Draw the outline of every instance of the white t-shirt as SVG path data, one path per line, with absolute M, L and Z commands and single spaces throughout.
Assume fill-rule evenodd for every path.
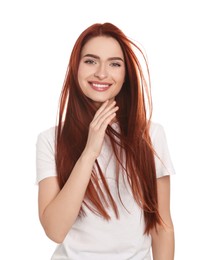
M 125 260 L 131 259 L 134 260 L 151 260 L 150 252 L 151 244 L 151 237 L 143 234 L 145 226 L 144 221 L 143 212 L 135 202 L 130 188 L 124 177 L 119 178 L 120 195 L 122 200 L 121 204 L 117 190 L 115 175 L 115 158 L 112 151 L 109 140 L 105 138 L 104 142 L 98 161 L 108 183 L 111 193 L 117 204 L 119 212 L 119 219 L 116 218 L 111 208 L 107 210 L 112 220 L 107 221 L 91 212 L 88 208 L 83 205 L 86 215 L 85 217 L 78 217 L 74 224 L 68 233 L 63 243 L 58 245 L 51 259 L 52 260 Z M 36 149 L 37 183 L 43 179 L 52 176 L 56 176 L 56 170 L 54 154 L 55 154 L 55 128 L 53 127 L 39 134 Z M 163 126 L 152 122 L 150 130 L 150 136 L 155 150 L 160 158 L 155 157 L 157 178 L 175 173 L 170 157 Z M 112 126 L 118 128 L 117 123 Z

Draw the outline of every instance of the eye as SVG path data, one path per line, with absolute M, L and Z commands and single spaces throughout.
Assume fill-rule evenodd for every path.
M 96 61 L 91 59 L 86 59 L 88 60 L 84 60 L 84 63 L 89 64 L 96 64 Z
M 121 67 L 121 64 L 117 62 L 114 62 L 110 64 L 110 66 L 115 67 Z

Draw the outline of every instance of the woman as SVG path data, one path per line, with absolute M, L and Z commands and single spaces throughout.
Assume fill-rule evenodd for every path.
M 146 100 L 151 104 L 148 85 L 134 49 L 138 49 L 143 54 L 137 46 L 127 38 L 121 30 L 111 23 L 94 24 L 81 33 L 73 48 L 61 95 L 58 121 L 57 125 L 39 134 L 37 142 L 37 181 L 39 185 L 39 213 L 40 221 L 48 237 L 59 244 L 51 259 L 114 260 L 137 259 L 146 260 L 151 259 L 151 247 L 154 260 L 172 260 L 174 256 L 174 231 L 170 211 L 170 175 L 174 173 L 162 126 L 151 121 L 146 112 Z

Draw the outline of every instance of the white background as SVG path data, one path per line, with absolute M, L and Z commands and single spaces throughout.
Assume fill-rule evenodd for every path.
M 38 219 L 37 204 L 37 187 L 35 183 L 35 146 L 38 133 L 55 124 L 58 101 L 72 46 L 78 36 L 86 27 L 96 22 L 112 22 L 123 30 L 126 35 L 137 41 L 144 46 L 148 59 L 151 74 L 154 109 L 153 119 L 164 126 L 166 133 L 170 151 L 177 174 L 171 178 L 172 184 L 171 207 L 176 237 L 176 260 L 190 259 L 209 259 L 208 244 L 208 200 L 209 196 L 208 179 L 209 172 L 208 167 L 209 127 L 208 123 L 209 51 L 208 25 L 209 23 L 207 1 L 200 0 L 196 1 L 177 0 L 129 1 L 98 0 L 52 1 L 12 1 L 0 1 L 0 118 L 1 122 L 0 135 L 0 162 L 1 174 L 0 197 L 0 220 L 1 246 L 0 255 L 1 259 L 41 260 L 50 259 L 56 245 L 46 237 Z

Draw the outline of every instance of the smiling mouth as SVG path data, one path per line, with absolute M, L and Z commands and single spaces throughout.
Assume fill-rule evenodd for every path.
M 106 84 L 96 83 L 90 82 L 90 84 L 92 88 L 93 89 L 100 92 L 108 90 L 111 86 L 111 84 L 107 84 L 106 82 Z

